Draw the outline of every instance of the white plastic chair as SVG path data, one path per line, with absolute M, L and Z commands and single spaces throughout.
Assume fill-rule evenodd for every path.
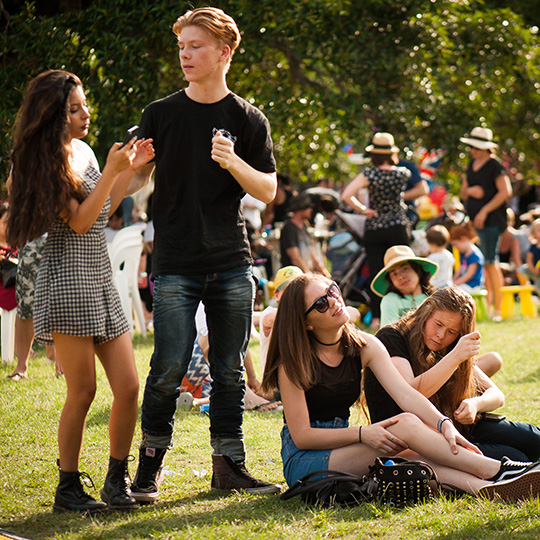
M 143 309 L 138 287 L 138 270 L 143 247 L 143 239 L 142 235 L 143 227 L 136 225 L 119 230 L 109 246 L 109 251 L 114 281 L 119 293 L 123 308 L 129 324 L 132 337 L 133 336 L 135 323 L 144 338 L 146 336 L 146 326 Z
M 0 328 L 1 350 L 1 358 L 4 363 L 11 363 L 14 359 L 15 329 L 16 312 L 16 308 L 8 311 L 4 309 L 0 308 Z

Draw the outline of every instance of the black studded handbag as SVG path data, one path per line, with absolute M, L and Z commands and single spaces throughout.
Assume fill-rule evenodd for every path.
M 430 465 L 421 461 L 413 461 L 395 457 L 378 457 L 370 470 L 377 480 L 378 486 L 376 498 L 381 502 L 390 506 L 401 508 L 409 504 L 415 504 L 432 498 L 433 494 L 429 482 L 434 481 L 438 483 L 435 472 Z

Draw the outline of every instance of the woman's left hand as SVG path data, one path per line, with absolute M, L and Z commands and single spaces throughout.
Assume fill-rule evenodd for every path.
M 473 424 L 475 420 L 478 413 L 477 401 L 473 398 L 467 398 L 462 401 L 454 413 L 455 420 L 462 424 L 467 425 Z
M 474 218 L 473 223 L 476 229 L 483 229 L 487 216 L 487 212 L 485 212 L 482 208 Z
M 451 450 L 453 454 L 458 454 L 459 450 L 458 446 L 461 446 L 468 450 L 472 451 L 478 454 L 482 455 L 482 452 L 475 445 L 471 443 L 460 434 L 455 427 L 452 422 L 447 421 L 442 423 L 441 432 L 442 434 L 448 442 Z
M 136 150 L 136 153 L 131 164 L 131 168 L 135 170 L 151 161 L 155 156 L 155 151 L 152 144 L 153 139 L 141 139 L 136 142 L 134 146 Z
M 362 443 L 372 447 L 383 454 L 394 455 L 407 449 L 408 445 L 398 437 L 387 430 L 387 428 L 399 422 L 399 418 L 393 417 L 388 419 L 363 427 L 361 432 L 362 438 Z

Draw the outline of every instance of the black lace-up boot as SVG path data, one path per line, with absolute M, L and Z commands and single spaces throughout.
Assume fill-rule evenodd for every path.
M 62 512 L 70 511 L 92 513 L 107 511 L 107 505 L 101 501 L 97 501 L 85 492 L 81 482 L 81 477 L 89 481 L 93 488 L 94 486 L 92 480 L 86 473 L 77 472 L 68 472 L 59 470 L 60 480 L 56 492 L 53 507 L 55 511 Z
M 129 457 L 121 461 L 110 456 L 108 472 L 101 493 L 101 498 L 108 506 L 109 510 L 129 510 L 138 508 L 138 502 L 132 497 L 131 492 L 129 487 L 130 481 L 128 473 L 128 465 Z

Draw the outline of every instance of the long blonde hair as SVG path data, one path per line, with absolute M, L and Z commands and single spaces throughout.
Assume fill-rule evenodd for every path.
M 308 284 L 314 280 L 321 280 L 331 285 L 329 280 L 320 275 L 304 274 L 294 279 L 288 284 L 281 297 L 271 337 L 262 384 L 263 391 L 268 391 L 278 388 L 278 374 L 279 366 L 283 367 L 288 378 L 296 385 L 304 390 L 308 390 L 317 383 L 320 375 L 320 364 L 316 352 L 316 342 L 311 331 L 306 328 L 305 313 L 307 307 L 305 303 L 305 291 Z M 341 341 L 341 346 L 347 354 L 359 353 L 360 349 L 366 344 L 352 323 L 346 323 L 343 329 Z
M 452 350 L 462 336 L 475 331 L 476 311 L 474 301 L 470 295 L 459 287 L 446 287 L 436 291 L 429 297 L 414 311 L 407 314 L 401 319 L 392 325 L 405 337 L 409 345 L 411 354 L 410 361 L 414 375 L 418 376 L 430 369 L 444 356 Z M 478 386 L 472 370 L 476 359 L 472 357 L 461 363 L 449 380 L 429 400 L 442 412 L 452 418 L 455 410 L 464 399 L 475 396 L 478 391 Z M 445 349 L 436 353 L 432 352 L 425 344 L 423 335 L 426 322 L 438 309 L 461 315 L 461 326 L 459 334 L 454 342 Z

